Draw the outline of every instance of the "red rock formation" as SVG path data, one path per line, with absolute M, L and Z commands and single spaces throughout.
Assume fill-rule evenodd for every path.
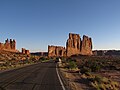
M 13 48 L 13 51 L 16 47 L 16 41 L 14 39 L 13 42 L 10 38 L 10 46 L 12 50 Z
M 0 50 L 3 50 L 12 52 L 16 52 L 17 51 L 16 48 L 16 41 L 11 39 L 10 38 L 10 42 L 8 39 L 4 41 L 6 42 L 4 43 L 0 43 Z
M 9 50 L 12 49 L 11 46 L 11 44 L 8 39 L 6 40 L 5 41 L 4 48 Z M 10 38 L 10 40 L 11 40 L 11 39 Z
M 25 50 L 25 54 L 29 55 L 30 54 L 29 50 Z
M 25 50 L 27 49 L 23 48 L 22 49 L 22 54 L 25 54 Z
M 87 36 L 84 35 L 83 38 L 81 48 L 81 54 L 84 55 L 92 55 L 92 39 Z
M 22 48 L 22 54 L 26 54 L 29 55 L 30 54 L 29 50 L 27 50 L 24 48 Z
M 51 57 L 58 57 L 59 55 L 59 57 L 67 55 L 66 54 L 66 49 L 64 47 L 58 46 L 48 46 L 48 56 Z
M 70 33 L 69 35 L 69 39 L 68 39 L 66 44 L 67 56 L 70 56 L 75 54 L 79 54 L 80 53 L 80 49 L 81 39 L 79 35 L 80 34 L 74 34 Z
M 2 43 L 0 43 L 0 50 L 3 50 L 4 48 L 4 44 Z
M 87 36 L 85 36 L 84 34 L 83 39 L 82 41 L 79 34 L 77 34 L 69 33 L 69 37 L 66 43 L 66 49 L 62 47 L 58 46 L 48 46 L 48 55 L 49 57 L 56 56 L 69 56 L 78 54 L 85 55 L 92 55 L 92 39 Z
M 88 55 L 92 55 L 92 41 L 90 37 L 89 39 L 89 37 L 84 35 L 83 38 L 83 39 L 82 41 L 79 35 L 80 34 L 74 34 L 70 33 L 69 36 L 69 37 L 66 44 L 66 48 L 67 56 L 69 56 L 77 54 Z

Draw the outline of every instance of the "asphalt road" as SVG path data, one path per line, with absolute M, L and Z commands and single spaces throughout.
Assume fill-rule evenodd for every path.
M 52 62 L 41 63 L 37 63 L 39 64 L 31 65 L 26 67 L 18 68 L 20 69 L 11 70 L 6 72 L 0 73 L 0 90 L 63 90 L 63 89 L 58 78 L 58 76 L 56 70 L 56 65 L 55 63 L 51 61 Z

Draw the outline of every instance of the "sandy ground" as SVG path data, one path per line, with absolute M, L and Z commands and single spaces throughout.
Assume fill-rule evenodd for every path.
M 114 70 L 105 70 L 107 71 L 103 71 L 97 74 L 101 74 L 100 75 L 108 78 L 118 82 L 120 83 L 120 71 Z
M 96 90 L 94 88 L 90 86 L 89 82 L 85 79 L 82 78 L 80 74 L 74 71 L 72 71 L 62 68 L 60 68 L 60 70 L 64 78 L 66 78 L 67 82 L 67 86 L 68 84 L 69 88 L 72 88 L 69 90 L 73 89 L 71 90 Z M 120 71 L 112 70 L 108 70 L 110 71 L 104 71 L 96 74 L 102 75 L 100 76 L 106 77 L 114 81 L 118 81 L 116 82 L 120 83 Z M 59 66 L 61 67 L 60 63 Z
M 69 87 L 69 90 L 72 90 L 70 89 L 75 90 L 94 90 L 89 84 L 89 82 L 82 78 L 81 79 L 81 75 L 80 74 L 75 72 L 76 71 L 72 71 L 62 68 L 60 68 L 60 72 L 61 72 L 63 77 L 66 79 L 68 87 Z M 60 67 L 62 66 L 60 65 L 59 65 Z

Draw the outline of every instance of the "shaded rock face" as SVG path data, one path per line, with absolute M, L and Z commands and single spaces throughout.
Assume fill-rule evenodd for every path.
M 66 49 L 64 47 L 58 46 L 48 46 L 48 56 L 51 57 L 59 57 L 66 56 Z
M 86 55 L 92 55 L 92 39 L 87 36 L 85 36 L 84 34 L 83 39 L 82 41 L 79 34 L 75 34 L 71 33 L 70 32 L 69 37 L 66 44 L 66 50 L 67 54 L 66 52 L 67 56 L 69 56 L 77 54 Z
M 10 38 L 10 42 L 8 39 L 4 41 L 6 42 L 4 43 L 0 43 L 0 50 L 11 51 L 15 52 L 16 50 L 16 41 L 11 39 Z

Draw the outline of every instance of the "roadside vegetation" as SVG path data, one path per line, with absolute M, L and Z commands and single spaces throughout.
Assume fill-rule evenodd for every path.
M 73 56 L 69 58 L 66 58 L 68 59 L 62 61 L 62 65 L 66 70 L 74 72 L 79 73 L 80 79 L 80 80 L 82 79 L 83 81 L 87 81 L 89 85 L 90 86 L 91 86 L 96 90 L 119 90 L 120 88 L 120 82 L 117 81 L 120 81 L 120 61 L 120 57 L 110 56 L 103 56 L 105 57 L 101 56 Z M 118 72 L 119 74 L 117 74 Z M 111 76 L 112 75 L 114 76 Z
M 39 60 L 41 62 L 45 62 L 49 61 L 49 58 L 47 57 L 40 57 Z
M 19 53 L 13 53 L 7 52 L 3 52 L 1 53 L 0 54 L 0 70 L 5 70 L 14 68 L 23 66 L 27 65 L 41 62 L 44 62 L 48 59 L 46 57 L 42 57 L 33 55 L 27 55 Z
M 70 58 L 68 59 L 67 60 L 65 64 L 66 64 L 65 67 L 70 70 L 73 70 L 78 69 L 77 64 L 77 62 L 73 59 Z

